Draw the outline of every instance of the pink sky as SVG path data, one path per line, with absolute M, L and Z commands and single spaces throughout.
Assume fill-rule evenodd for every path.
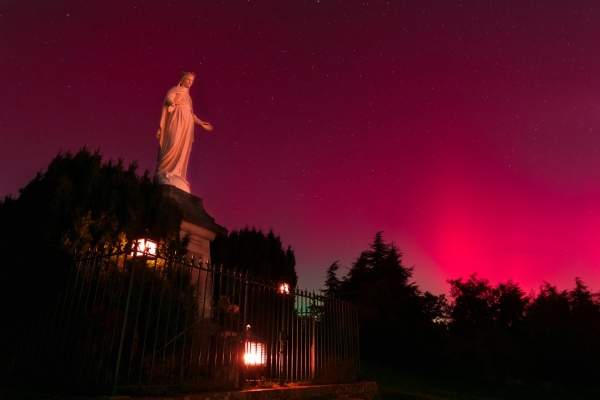
M 262 1 L 194 2 L 62 2 L 9 1 L 0 6 L 0 128 L 1 195 L 15 194 L 61 150 L 75 151 L 85 145 L 101 149 L 106 158 L 121 157 L 154 171 L 157 151 L 156 128 L 166 90 L 177 83 L 181 70 L 193 70 L 199 75 L 191 91 L 196 113 L 216 127 L 210 135 L 197 128 L 188 174 L 194 194 L 202 198 L 208 212 L 229 229 L 251 226 L 271 228 L 295 249 L 301 287 L 321 288 L 326 268 L 337 259 L 347 268 L 379 230 L 402 249 L 406 266 L 415 266 L 414 278 L 422 289 L 442 294 L 448 290 L 447 280 L 476 273 L 494 283 L 512 278 L 529 291 L 546 281 L 568 289 L 579 276 L 594 290 L 600 290 L 600 68 L 600 18 L 594 1 L 462 2 L 372 2 L 360 4 L 317 0 L 301 2 Z

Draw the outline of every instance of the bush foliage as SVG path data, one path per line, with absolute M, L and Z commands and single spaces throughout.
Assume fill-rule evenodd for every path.
M 159 186 L 152 181 L 148 171 L 139 177 L 135 162 L 126 167 L 122 160 L 103 162 L 101 153 L 84 148 L 75 154 L 59 153 L 51 162 L 45 172 L 39 172 L 35 178 L 20 190 L 17 197 L 7 196 L 0 201 L 0 287 L 0 310 L 5 328 L 0 330 L 0 357 L 4 354 L 27 327 L 27 321 L 34 320 L 41 304 L 52 302 L 57 295 L 57 291 L 68 279 L 73 253 L 104 243 L 124 242 L 151 233 L 164 244 L 164 248 L 173 250 L 185 248 L 185 243 L 179 237 L 181 215 L 178 207 L 162 194 Z

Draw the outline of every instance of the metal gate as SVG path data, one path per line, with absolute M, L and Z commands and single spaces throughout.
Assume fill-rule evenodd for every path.
M 76 393 L 122 394 L 156 394 L 168 392 L 232 389 L 249 382 L 345 382 L 357 380 L 359 365 L 358 320 L 355 306 L 341 300 L 291 288 L 284 282 L 262 282 L 239 272 L 226 270 L 185 258 L 154 256 L 145 251 L 137 251 L 135 242 L 133 246 L 90 251 L 80 255 L 73 264 L 69 280 L 56 296 L 40 305 L 40 314 L 31 316 L 35 321 L 24 333 L 7 368 L 12 384 L 31 386 L 31 377 L 35 376 L 36 387 Z

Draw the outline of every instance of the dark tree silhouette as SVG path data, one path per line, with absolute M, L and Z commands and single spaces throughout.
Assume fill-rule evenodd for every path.
M 137 166 L 134 162 L 127 167 L 122 160 L 103 162 L 99 151 L 92 152 L 84 148 L 75 154 L 61 152 L 51 162 L 45 172 L 41 172 L 21 190 L 16 198 L 9 196 L 0 201 L 0 297 L 0 313 L 3 327 L 0 331 L 0 358 L 4 357 L 19 336 L 29 328 L 28 321 L 34 321 L 47 304 L 53 304 L 58 288 L 63 287 L 68 277 L 72 254 L 89 246 L 133 239 L 149 230 L 169 248 L 182 250 L 186 247 L 179 238 L 181 215 L 176 205 L 162 195 L 160 187 L 151 180 L 148 170 L 141 176 L 137 175 Z
M 451 286 L 450 293 L 454 300 L 451 315 L 453 325 L 458 326 L 462 329 L 467 329 L 475 327 L 480 328 L 486 325 L 490 325 L 494 320 L 494 292 L 487 279 L 478 279 L 475 273 L 465 282 L 461 278 L 454 280 L 448 280 Z
M 450 316 L 455 327 L 478 330 L 495 325 L 506 327 L 513 326 L 523 320 L 529 299 L 518 285 L 511 280 L 506 283 L 500 283 L 493 288 L 487 279 L 478 279 L 474 273 L 467 281 L 463 283 L 462 278 L 447 281 L 451 286 L 450 293 L 454 300 Z
M 394 243 L 385 243 L 382 232 L 378 232 L 367 250 L 363 251 L 352 265 L 346 276 L 342 278 L 338 293 L 340 297 L 355 302 L 359 308 L 361 351 L 363 358 L 385 363 L 396 364 L 398 359 L 410 360 L 410 363 L 402 365 L 408 368 L 422 370 L 429 368 L 440 348 L 439 331 L 446 329 L 433 321 L 444 319 L 438 313 L 446 309 L 445 298 L 434 296 L 430 293 L 422 294 L 418 287 L 410 281 L 413 269 L 402 265 L 402 253 Z
M 528 308 L 525 320 L 526 336 L 525 347 L 529 358 L 535 366 L 531 371 L 535 378 L 574 384 L 584 383 L 589 384 L 597 382 L 597 376 L 600 371 L 597 360 L 600 359 L 600 310 L 599 293 L 593 294 L 580 279 L 576 278 L 576 287 L 570 291 L 565 290 L 560 291 L 554 286 L 548 283 L 541 286 L 539 295 L 534 299 Z
M 340 289 L 341 281 L 337 276 L 337 272 L 340 266 L 339 261 L 336 261 L 330 265 L 326 272 L 326 277 L 325 284 L 326 290 L 321 290 L 325 295 L 330 296 L 338 295 Z
M 460 371 L 469 376 L 504 382 L 510 376 L 521 375 L 522 359 L 520 349 L 520 325 L 524 318 L 529 299 L 516 283 L 510 281 L 493 286 L 487 280 L 478 278 L 474 273 L 468 280 L 463 282 L 462 278 L 447 281 L 451 286 L 450 293 L 453 299 L 450 315 L 449 336 L 451 346 L 447 349 L 454 364 L 453 371 Z
M 213 264 L 220 265 L 230 270 L 235 269 L 240 272 L 248 272 L 251 276 L 268 280 L 276 283 L 282 280 L 292 287 L 296 287 L 298 278 L 295 267 L 296 263 L 294 252 L 290 245 L 284 250 L 280 237 L 274 234 L 271 230 L 266 234 L 260 229 L 246 227 L 240 230 L 232 230 L 227 237 L 218 237 L 211 245 L 211 256 Z

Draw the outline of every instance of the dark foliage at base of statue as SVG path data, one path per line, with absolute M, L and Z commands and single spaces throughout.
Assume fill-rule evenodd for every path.
M 163 251 L 174 252 L 185 248 L 185 243 L 179 239 L 180 212 L 176 206 L 163 196 L 147 172 L 139 177 L 136 172 L 138 166 L 134 163 L 126 167 L 122 160 L 103 162 L 101 154 L 84 148 L 75 154 L 66 153 L 57 155 L 52 161 L 45 172 L 41 172 L 21 190 L 18 197 L 4 197 L 0 203 L 0 294 L 0 314 L 2 318 L 2 328 L 0 332 L 0 357 L 5 357 L 11 350 L 13 344 L 28 327 L 26 322 L 40 309 L 40 303 L 55 297 L 57 289 L 68 277 L 73 253 L 95 247 L 99 243 L 123 243 L 150 233 L 161 242 Z

